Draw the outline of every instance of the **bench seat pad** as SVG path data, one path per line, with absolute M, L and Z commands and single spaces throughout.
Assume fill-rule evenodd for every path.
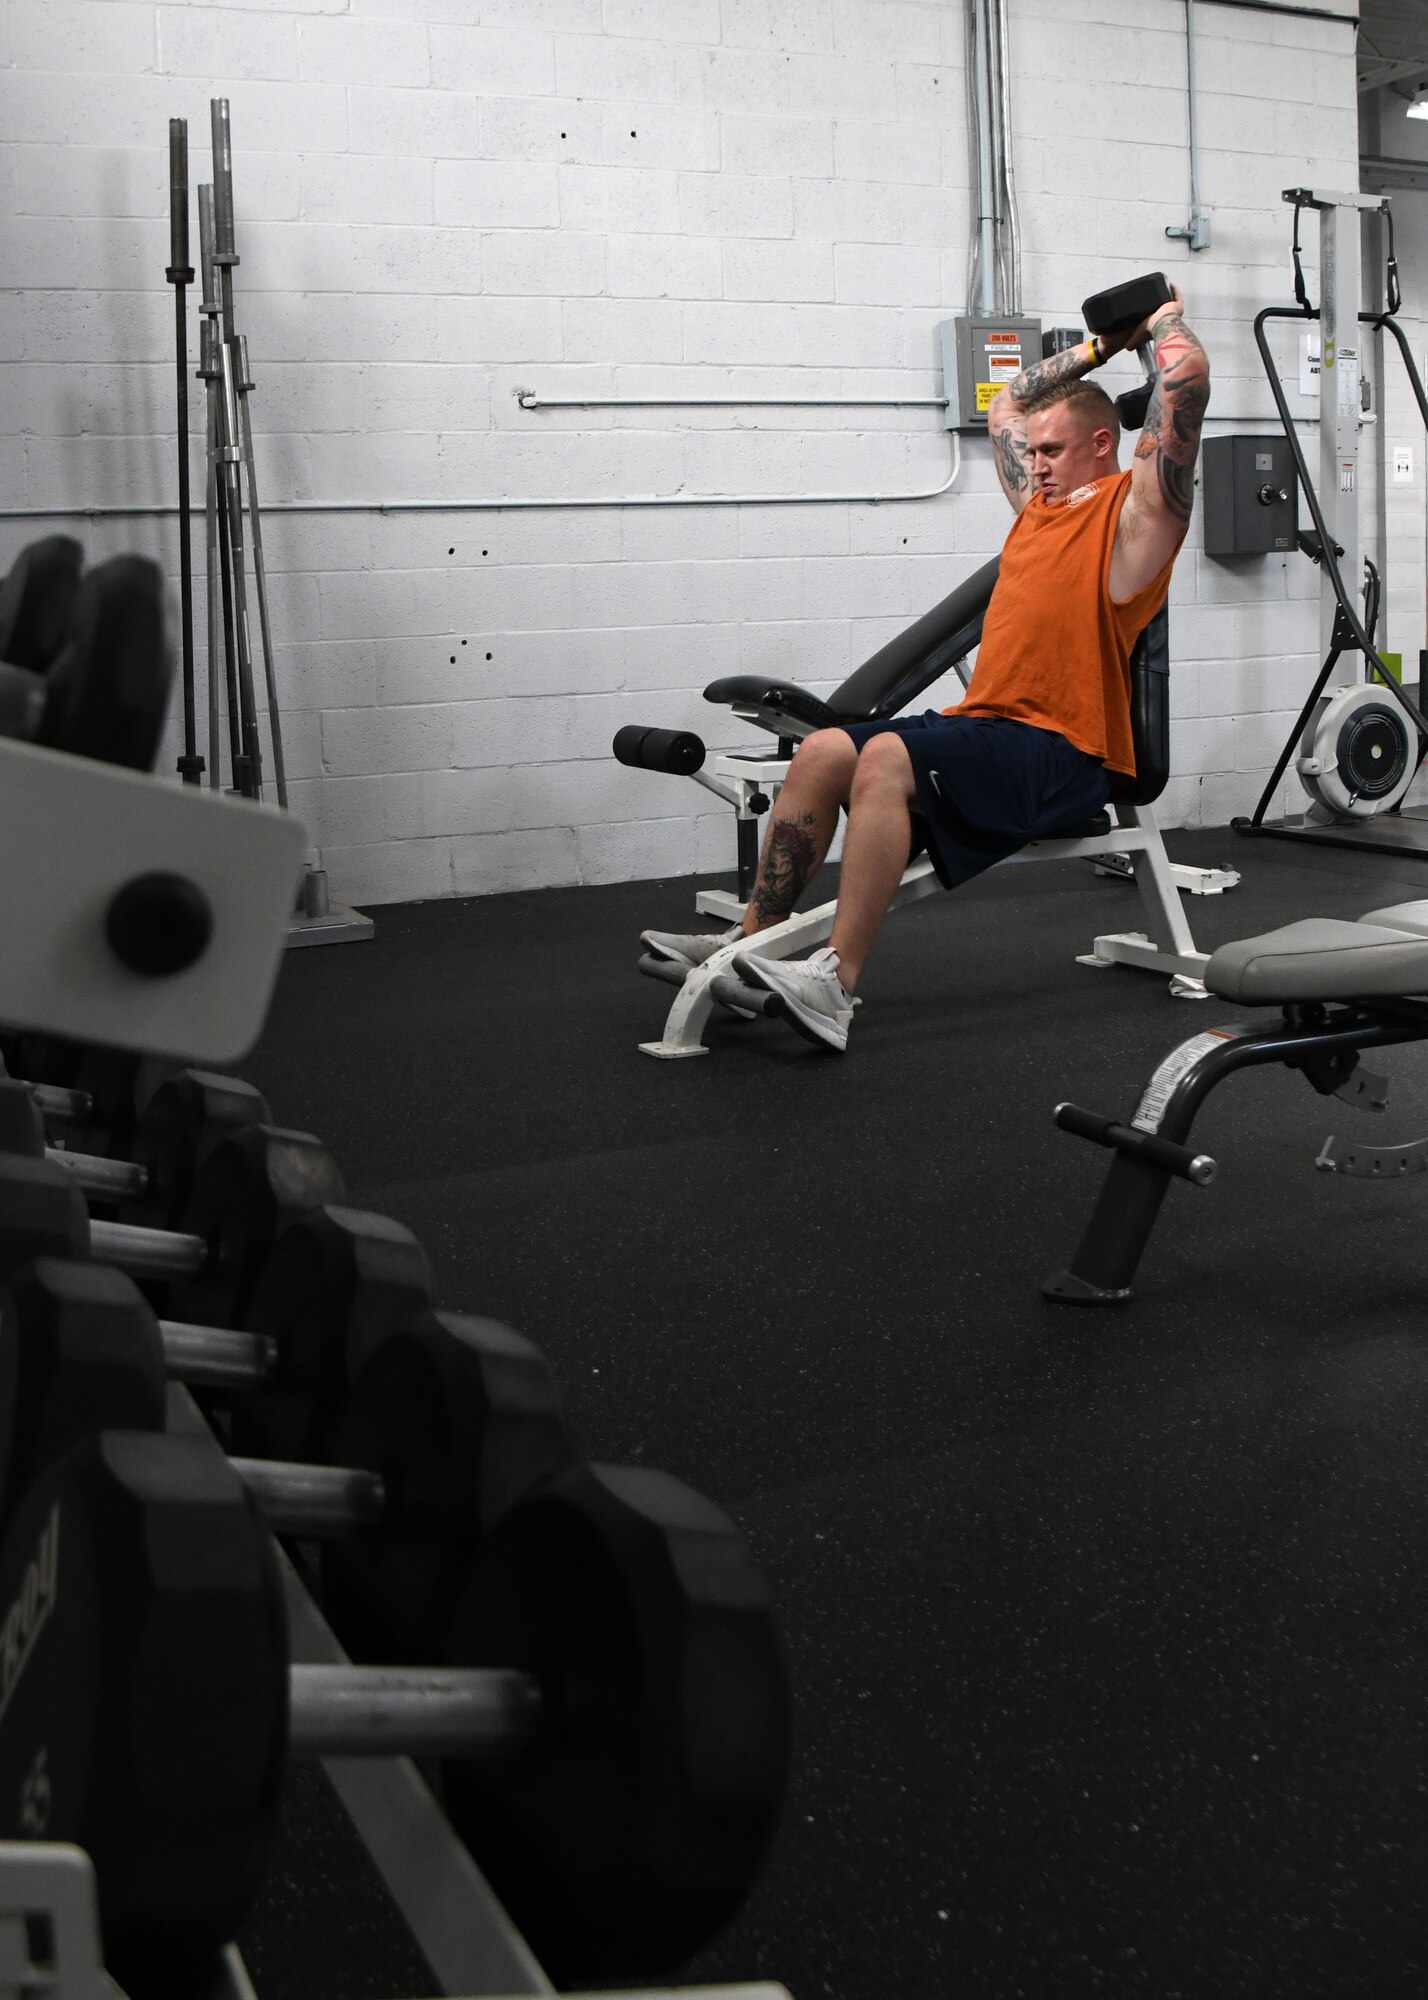
M 1365 913 L 1359 921 L 1364 924 L 1403 931 L 1422 936 L 1428 936 L 1428 900 L 1417 900 L 1389 906 Z
M 1314 1000 L 1355 1000 L 1428 993 L 1428 937 L 1370 923 L 1318 918 L 1298 921 L 1271 932 L 1220 946 L 1210 957 L 1203 979 L 1208 989 L 1223 998 L 1252 1006 Z

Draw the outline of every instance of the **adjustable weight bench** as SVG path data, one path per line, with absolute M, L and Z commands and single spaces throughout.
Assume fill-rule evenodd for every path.
M 1339 1097 L 1360 1109 L 1383 1110 L 1388 1082 L 1359 1067 L 1360 1051 L 1428 1039 L 1428 899 L 1377 909 L 1356 922 L 1313 918 L 1219 947 L 1210 957 L 1203 978 L 1208 992 L 1245 1006 L 1279 1005 L 1278 1023 L 1215 1028 L 1182 1042 L 1156 1068 L 1131 1118 L 1123 1123 L 1066 1103 L 1055 1108 L 1055 1121 L 1062 1129 L 1111 1149 L 1115 1153 L 1088 1225 L 1069 1266 L 1044 1281 L 1043 1294 L 1058 1304 L 1121 1305 L 1132 1298 L 1132 1282 L 1172 1176 L 1207 1186 L 1217 1175 L 1216 1161 L 1189 1144 L 1192 1121 L 1211 1090 L 1235 1070 L 1276 1061 L 1303 1074 L 1317 1093 Z M 1428 1168 L 1428 1140 L 1390 1147 L 1338 1146 L 1330 1136 L 1314 1163 L 1323 1171 L 1383 1181 Z
M 966 660 L 977 642 L 1000 564 L 995 558 L 860 666 L 826 700 L 795 684 L 749 674 L 719 679 L 705 688 L 705 699 L 774 734 L 777 749 L 720 754 L 707 774 L 703 741 L 691 732 L 629 726 L 616 733 L 613 754 L 624 764 L 693 778 L 735 808 L 738 844 L 737 891 L 698 891 L 695 911 L 730 925 L 742 915 L 754 881 L 759 851 L 758 820 L 786 775 L 797 742 L 821 727 L 892 718 L 950 670 L 967 685 Z M 1238 883 L 1239 873 L 1170 864 L 1151 807 L 1169 779 L 1168 620 L 1163 609 L 1141 635 L 1131 657 L 1132 719 L 1137 775 L 1116 782 L 1110 807 L 1082 830 L 1029 845 L 1008 861 L 1091 857 L 1103 873 L 1134 877 L 1145 905 L 1149 931 L 1100 935 L 1079 962 L 1100 967 L 1125 963 L 1170 974 L 1173 993 L 1204 998 L 1202 978 L 1208 955 L 1197 950 L 1180 901 L 1181 893 L 1215 894 Z M 781 1013 L 782 997 L 744 983 L 732 965 L 735 955 L 751 947 L 742 940 L 721 950 L 692 971 L 648 953 L 638 961 L 641 973 L 678 987 L 661 1040 L 641 1043 L 643 1052 L 665 1059 L 705 1054 L 702 1033 L 715 1004 L 746 1014 Z M 782 958 L 815 948 L 831 935 L 836 905 L 832 900 L 759 932 L 759 955 Z M 890 907 L 897 908 L 940 889 L 929 858 L 915 850 Z

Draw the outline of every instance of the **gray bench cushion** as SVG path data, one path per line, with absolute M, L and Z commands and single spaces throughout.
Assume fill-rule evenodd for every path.
M 1417 935 L 1428 936 L 1428 899 L 1397 904 L 1366 913 L 1359 921 L 1364 924 L 1408 932 Z
M 1230 942 L 1212 953 L 1203 977 L 1208 990 L 1224 998 L 1251 1006 L 1308 1000 L 1347 1000 L 1428 993 L 1428 937 L 1367 923 L 1322 918 L 1303 920 L 1262 935 Z

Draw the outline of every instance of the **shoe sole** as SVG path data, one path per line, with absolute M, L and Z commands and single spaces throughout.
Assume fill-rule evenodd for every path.
M 835 1053 L 846 1053 L 847 1029 L 843 1028 L 841 1041 L 814 1024 L 815 1019 L 827 1027 L 827 1016 L 806 1017 L 795 1000 L 773 979 L 768 977 L 756 954 L 736 960 L 736 969 L 752 976 L 783 1000 L 785 1008 L 783 1017 L 794 1031 L 810 1043 Z
M 708 959 L 692 959 L 684 953 L 652 940 L 647 934 L 641 934 L 640 941 L 650 951 L 671 963 L 682 965 L 689 970 L 699 969 Z M 707 956 L 711 957 L 716 955 L 712 952 Z

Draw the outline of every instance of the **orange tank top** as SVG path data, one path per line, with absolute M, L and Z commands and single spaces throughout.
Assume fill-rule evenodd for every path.
M 1166 599 L 1174 558 L 1141 590 L 1121 604 L 1110 599 L 1109 572 L 1117 524 L 1133 475 L 1128 471 L 1106 476 L 1050 504 L 1038 492 L 1018 515 L 1004 545 L 997 582 L 986 613 L 976 667 L 965 700 L 945 714 L 1006 717 L 1055 732 L 1114 771 L 1134 774 L 1128 659 L 1137 637 Z

